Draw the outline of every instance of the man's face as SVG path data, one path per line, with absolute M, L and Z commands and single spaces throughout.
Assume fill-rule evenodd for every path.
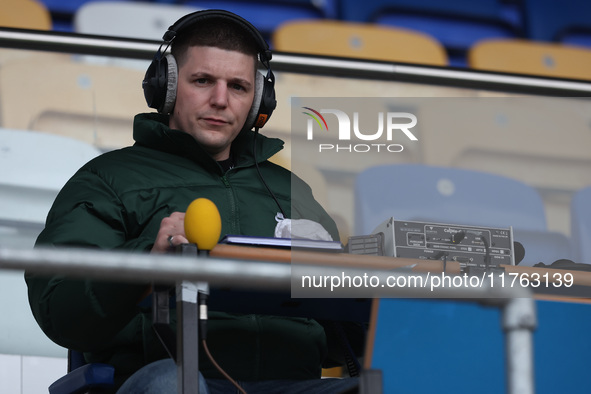
M 175 106 L 170 118 L 170 127 L 190 134 L 217 161 L 229 158 L 231 144 L 244 125 L 254 98 L 255 76 L 255 61 L 253 57 L 239 52 L 225 50 L 215 47 L 193 46 L 188 49 L 185 61 L 179 68 L 177 95 Z

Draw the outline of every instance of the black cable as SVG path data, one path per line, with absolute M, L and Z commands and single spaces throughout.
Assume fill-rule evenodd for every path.
M 155 333 L 161 344 L 162 344 L 170 358 L 177 362 L 176 347 L 175 345 L 176 339 L 175 333 L 170 330 L 170 326 L 163 326 L 165 325 L 155 323 L 152 326 Z
M 258 162 L 256 152 L 256 142 L 259 128 L 257 127 L 256 126 L 254 131 L 255 135 L 253 139 L 253 153 L 255 165 L 259 177 L 267 190 L 277 205 L 284 219 L 288 219 L 280 204 L 276 197 L 266 182 L 262 174 L 258 165 Z
M 487 241 L 484 233 L 482 233 L 481 238 L 485 248 L 485 259 L 484 257 L 485 263 L 485 272 L 489 272 L 490 268 L 490 246 Z
M 335 321 L 333 324 L 333 328 L 336 333 L 343 350 L 345 362 L 350 377 L 358 377 L 360 374 L 361 366 L 354 353 L 348 340 L 341 324 Z
M 165 286 L 154 284 L 152 294 L 152 311 L 153 317 L 152 327 L 156 335 L 160 342 L 164 347 L 169 356 L 176 362 L 177 358 L 176 350 L 176 335 L 173 329 L 170 327 L 169 316 L 170 289 Z

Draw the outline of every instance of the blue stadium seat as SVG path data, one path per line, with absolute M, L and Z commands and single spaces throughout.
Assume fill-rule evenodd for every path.
M 98 394 L 102 391 L 105 392 L 114 385 L 114 367 L 110 365 L 98 363 L 88 364 L 84 361 L 83 354 L 69 349 L 68 354 L 68 374 L 55 381 L 49 388 L 49 394 L 68 394 L 89 393 Z
M 524 4 L 523 13 L 526 32 L 526 37 L 533 40 L 557 42 L 576 45 L 591 46 L 591 2 L 580 0 L 523 0 Z
M 514 38 L 523 36 L 520 20 L 497 0 L 452 0 L 443 2 L 436 0 L 372 0 L 368 1 L 342 0 L 341 18 L 345 20 L 358 21 L 390 25 L 409 28 L 422 31 L 434 37 L 441 42 L 448 51 L 451 65 L 465 66 L 465 52 L 477 41 L 487 38 Z
M 72 20 L 77 10 L 83 5 L 92 1 L 97 1 L 95 0 L 37 0 L 44 4 L 51 13 L 54 31 L 58 31 L 73 32 L 73 27 Z M 129 0 L 108 0 L 111 1 L 131 1 Z
M 578 191 L 574 194 L 571 203 L 571 237 L 574 245 L 576 262 L 591 264 L 591 185 Z
M 77 11 L 80 6 L 94 0 L 38 0 L 42 3 L 48 8 L 51 13 L 56 14 L 66 14 L 73 15 Z M 124 0 L 118 0 L 121 1 L 126 1 Z
M 272 1 L 256 0 L 249 1 L 241 0 L 186 0 L 181 2 L 183 4 L 193 6 L 204 9 L 224 9 L 235 13 L 250 21 L 261 33 L 269 43 L 274 30 L 282 23 L 290 20 L 299 19 L 313 19 L 336 18 L 337 14 L 336 0 L 327 0 L 320 2 L 309 0 L 270 0 Z
M 369 168 L 358 175 L 355 185 L 355 212 L 354 235 L 370 235 L 379 224 L 391 217 L 397 220 L 413 220 L 447 224 L 470 225 L 505 228 L 514 227 L 514 240 L 522 243 L 525 249 L 525 257 L 521 265 L 531 265 L 541 262 L 548 264 L 562 258 L 570 258 L 572 254 L 569 240 L 564 234 L 548 231 L 546 221 L 544 204 L 539 194 L 534 188 L 519 181 L 498 175 L 465 169 L 439 167 L 416 164 L 394 164 Z

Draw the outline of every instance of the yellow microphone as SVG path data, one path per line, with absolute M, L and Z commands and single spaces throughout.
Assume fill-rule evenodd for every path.
M 217 207 L 211 200 L 204 198 L 198 198 L 190 203 L 186 210 L 184 222 L 185 235 L 190 244 L 178 245 L 176 251 L 182 255 L 191 256 L 198 255 L 205 256 L 218 242 L 221 232 L 221 218 Z M 207 307 L 207 300 L 209 292 L 209 284 L 205 282 L 194 282 L 182 280 L 177 284 L 177 309 L 180 316 L 179 321 L 189 325 L 199 322 L 199 327 L 197 331 L 183 330 L 177 339 L 181 342 L 180 349 L 184 343 L 192 343 L 199 339 L 192 336 L 198 334 L 205 340 L 207 331 L 206 324 L 208 316 Z M 157 334 L 172 358 L 176 360 L 177 355 L 176 351 L 177 346 L 171 338 L 175 338 L 174 333 L 169 326 L 169 288 L 155 285 L 153 295 L 153 323 Z M 197 365 L 198 361 L 190 360 L 189 365 Z
M 198 250 L 203 250 L 210 251 L 217 244 L 221 234 L 221 217 L 216 205 L 210 200 L 206 198 L 198 198 L 190 203 L 185 213 L 184 226 L 186 238 L 189 242 L 197 245 Z

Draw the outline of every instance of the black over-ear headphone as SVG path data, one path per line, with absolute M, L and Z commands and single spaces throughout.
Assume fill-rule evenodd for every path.
M 171 54 L 165 54 L 166 50 L 171 44 L 174 39 L 190 26 L 211 19 L 222 19 L 231 21 L 243 27 L 247 32 L 251 34 L 259 49 L 259 59 L 267 70 L 266 77 L 256 71 L 255 92 L 253 103 L 245 124 L 245 128 L 263 127 L 271 115 L 276 106 L 276 102 L 274 86 L 275 78 L 270 66 L 270 60 L 272 56 L 267 43 L 257 29 L 249 22 L 240 16 L 224 10 L 203 10 L 186 15 L 173 24 L 163 36 L 163 41 L 146 72 L 142 85 L 145 98 L 149 107 L 157 109 L 159 113 L 168 114 L 173 110 L 176 98 L 178 74 L 177 62 Z

